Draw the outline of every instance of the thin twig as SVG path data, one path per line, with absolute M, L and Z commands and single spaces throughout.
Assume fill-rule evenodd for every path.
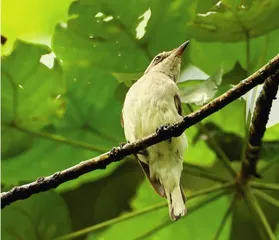
M 276 73 L 279 75 L 277 71 L 279 68 L 279 54 L 262 68 L 252 75 L 225 93 L 198 110 L 184 117 L 180 122 L 162 127 L 154 133 L 142 139 L 132 143 L 128 143 L 96 157 L 80 163 L 70 168 L 57 172 L 52 175 L 46 177 L 42 177 L 31 183 L 16 187 L 7 192 L 1 193 L 1 207 L 3 208 L 11 203 L 20 199 L 25 199 L 36 193 L 43 192 L 57 187 L 61 184 L 70 180 L 75 179 L 84 174 L 99 169 L 105 169 L 110 163 L 118 161 L 129 155 L 137 153 L 141 150 L 158 143 L 171 138 L 180 136 L 186 129 L 223 108 L 230 103 L 237 99 L 257 85 L 263 83 L 267 77 Z
M 262 143 L 262 139 L 266 129 L 266 125 L 268 121 L 268 119 L 273 100 L 276 98 L 279 82 L 279 74 L 278 76 L 279 69 L 277 69 L 276 74 L 273 74 L 268 77 L 265 82 L 262 90 L 260 95 L 257 100 L 251 124 L 249 131 L 248 144 L 246 151 L 246 159 L 242 162 L 242 166 L 239 177 L 239 181 L 242 183 L 245 183 L 253 176 L 260 178 L 261 177 L 257 171 L 256 166 L 257 168 L 257 163 L 259 159 L 260 151 Z
M 106 221 L 77 231 L 66 235 L 64 235 L 54 240 L 62 240 L 73 239 L 77 237 L 82 236 L 89 233 L 111 225 L 114 224 L 119 223 L 125 220 L 150 212 L 160 209 L 167 206 L 167 202 L 163 202 L 156 204 L 140 210 L 134 211 Z M 233 186 L 234 182 L 228 182 L 224 184 L 219 184 L 197 191 L 193 193 L 187 197 L 187 202 L 189 202 L 193 199 L 204 195 L 220 191 L 225 191 L 229 189 Z

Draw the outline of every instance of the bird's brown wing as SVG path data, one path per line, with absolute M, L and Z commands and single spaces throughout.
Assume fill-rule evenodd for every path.
M 182 107 L 181 100 L 179 96 L 179 95 L 176 94 L 174 97 L 174 100 L 176 108 L 178 112 L 178 114 L 182 116 Z
M 157 193 L 162 197 L 166 197 L 164 189 L 158 180 L 152 180 L 150 177 L 150 173 L 148 164 L 147 164 L 143 162 L 138 159 L 137 155 L 135 155 L 138 160 L 139 163 L 142 169 L 152 186 L 156 193 Z M 123 112 L 121 114 L 121 126 L 124 127 Z M 145 154 L 143 149 L 140 154 Z
M 156 193 L 162 197 L 166 197 L 164 188 L 163 187 L 159 181 L 158 180 L 154 180 L 150 178 L 150 173 L 148 164 L 147 164 L 143 162 L 138 159 L 138 161 L 140 165 L 143 170 L 143 171 L 151 184 Z
M 176 94 L 174 97 L 174 99 L 175 105 L 179 115 L 183 116 L 182 109 L 181 99 L 180 99 L 179 95 Z M 182 196 L 184 203 L 186 202 L 186 197 L 182 186 L 180 183 L 180 187 Z

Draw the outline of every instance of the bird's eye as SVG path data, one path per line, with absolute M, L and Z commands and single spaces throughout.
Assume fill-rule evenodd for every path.
M 155 62 L 159 62 L 162 58 L 162 57 L 163 56 L 160 55 L 156 56 L 154 60 Z

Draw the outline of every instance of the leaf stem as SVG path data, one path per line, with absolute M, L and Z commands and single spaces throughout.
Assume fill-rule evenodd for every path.
M 279 200 L 276 199 L 268 194 L 261 190 L 254 190 L 253 192 L 259 197 L 271 204 L 277 207 L 278 209 L 279 207 Z
M 13 90 L 13 119 L 15 122 L 17 118 L 18 104 L 18 92 L 17 85 L 13 78 L 10 74 L 10 73 L 4 70 L 2 70 L 2 72 L 7 78 L 10 82 L 12 86 Z
M 105 148 L 105 147 L 93 145 L 87 143 L 66 138 L 60 135 L 54 134 L 49 133 L 45 132 L 34 131 L 17 125 L 12 125 L 9 127 L 13 127 L 17 129 L 22 132 L 35 136 L 46 139 L 50 140 L 64 144 L 79 148 L 85 149 L 96 152 L 101 153 L 106 151 L 109 150 Z
M 223 217 L 221 221 L 221 223 L 214 237 L 212 238 L 215 240 L 219 239 L 220 235 L 221 234 L 224 227 L 227 222 L 228 219 L 232 211 L 236 201 L 236 194 L 235 194 L 231 201 L 229 208 L 228 208 Z
M 185 162 L 183 163 L 184 167 L 183 171 L 190 174 L 194 176 L 200 177 L 214 181 L 221 182 L 223 183 L 229 181 L 227 180 L 215 175 L 209 171 L 206 170 L 206 169 L 199 166 L 194 165 L 189 163 L 185 163 Z
M 249 187 L 247 187 L 245 193 L 245 197 L 246 203 L 249 209 L 253 216 L 253 220 L 254 220 L 258 230 L 263 239 L 270 240 L 275 240 L 275 237 L 269 224 L 257 200 L 254 196 Z
M 262 175 L 263 175 L 264 171 L 265 172 L 273 166 L 278 163 L 278 158 L 274 157 L 276 158 L 274 158 L 268 162 L 265 166 L 260 169 L 259 170 L 259 174 Z
M 226 192 L 227 191 L 223 191 L 213 196 L 208 197 L 204 199 L 204 198 L 199 201 L 195 202 L 191 205 L 188 208 L 188 212 L 186 216 L 186 217 L 197 210 L 208 204 L 224 195 Z M 142 234 L 136 238 L 134 239 L 138 240 L 145 239 L 156 233 L 161 230 L 161 229 L 170 225 L 174 223 L 174 222 L 168 219 L 161 224 L 150 230 L 149 231 Z
M 260 189 L 274 191 L 279 191 L 279 184 L 274 183 L 270 183 L 262 182 L 251 181 L 250 184 L 251 187 L 256 189 Z
M 146 208 L 131 212 L 120 216 L 92 226 L 77 231 L 57 238 L 57 239 L 54 240 L 61 240 L 72 239 L 86 234 L 94 231 L 123 221 L 149 212 L 151 212 L 164 207 L 168 205 L 165 201 L 160 203 L 156 204 Z M 188 197 L 188 201 L 197 197 L 200 196 L 218 191 L 227 189 L 231 188 L 234 184 L 234 182 L 228 182 L 224 184 L 218 184 L 211 187 L 200 190 L 195 192 Z

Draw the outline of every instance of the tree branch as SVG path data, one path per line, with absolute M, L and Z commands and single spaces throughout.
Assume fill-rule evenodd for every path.
M 222 95 L 196 111 L 186 116 L 179 122 L 172 125 L 165 126 L 154 133 L 142 139 L 132 143 L 128 143 L 123 146 L 121 146 L 94 158 L 90 159 L 72 167 L 53 174 L 47 177 L 41 177 L 31 183 L 16 187 L 9 191 L 1 193 L 1 208 L 3 208 L 11 203 L 20 199 L 25 199 L 34 194 L 58 187 L 60 184 L 76 178 L 86 173 L 99 169 L 105 169 L 110 163 L 118 161 L 131 154 L 134 154 L 145 148 L 171 138 L 180 136 L 186 129 L 223 108 L 230 103 L 237 99 L 257 85 L 263 83 L 266 78 L 276 73 L 278 78 L 279 60 L 279 54 L 262 68 L 252 75 Z
M 246 151 L 246 157 L 242 164 L 242 168 L 240 172 L 239 180 L 241 183 L 245 183 L 249 180 L 252 175 L 256 177 L 261 178 L 261 177 L 257 172 L 256 166 L 259 159 L 260 151 L 262 143 L 262 139 L 266 129 L 266 125 L 268 121 L 269 115 L 272 105 L 273 100 L 276 99 L 277 92 L 279 83 L 279 68 L 277 71 L 273 74 L 268 77 L 265 82 L 262 90 L 260 95 L 257 100 L 249 132 L 248 145 Z

